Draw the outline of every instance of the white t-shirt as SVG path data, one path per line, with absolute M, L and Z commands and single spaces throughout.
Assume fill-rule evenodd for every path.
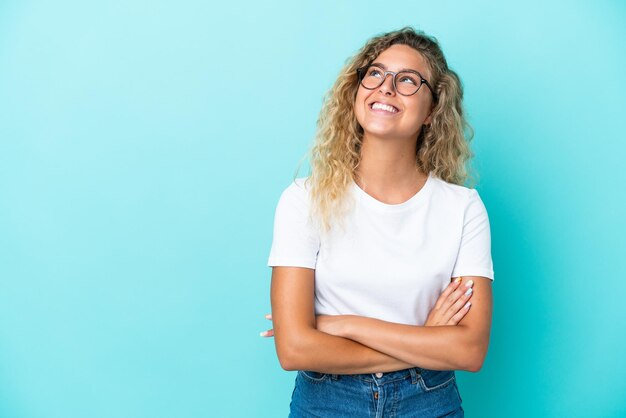
M 329 234 L 322 234 L 309 220 L 310 191 L 304 183 L 305 177 L 296 179 L 282 193 L 275 211 L 273 239 L 267 266 L 295 266 L 315 269 L 315 313 L 332 315 L 347 314 L 371 317 L 398 323 L 422 325 L 442 292 L 454 276 L 482 276 L 493 280 L 494 276 L 491 252 L 490 226 L 487 211 L 476 190 L 446 182 L 431 173 L 422 189 L 407 201 L 399 204 L 386 204 L 369 195 L 353 181 L 348 191 L 355 199 L 353 209 L 345 216 L 345 228 L 332 228 Z

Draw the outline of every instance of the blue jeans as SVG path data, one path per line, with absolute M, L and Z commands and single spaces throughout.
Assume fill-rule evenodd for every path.
M 432 417 L 464 417 L 464 411 L 461 406 L 462 400 L 458 391 L 454 371 L 438 371 L 416 367 L 408 369 L 378 374 L 351 374 L 345 375 L 321 373 L 313 371 L 298 371 L 290 405 L 290 417 L 319 417 L 323 418 L 340 417 L 362 417 L 383 418 L 392 417 L 396 418 L 413 417 L 427 418 Z

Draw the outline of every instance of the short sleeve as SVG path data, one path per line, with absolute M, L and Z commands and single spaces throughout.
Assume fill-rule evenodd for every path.
M 462 235 L 460 246 L 455 265 L 453 270 L 452 277 L 465 276 L 480 276 L 490 278 L 493 282 L 494 278 L 493 264 L 491 253 L 491 244 L 490 225 L 487 211 L 478 193 L 475 189 L 470 189 L 470 194 L 469 201 L 465 210 Z
M 308 192 L 300 178 L 295 180 L 291 185 L 284 190 L 279 199 L 275 212 L 272 244 L 267 266 L 285 266 L 315 268 L 320 245 L 319 235 L 309 219 L 309 199 Z

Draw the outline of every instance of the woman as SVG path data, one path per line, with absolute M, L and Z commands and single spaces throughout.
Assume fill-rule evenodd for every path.
M 464 414 L 453 370 L 479 371 L 486 355 L 491 327 L 493 269 L 488 214 L 476 190 L 462 186 L 467 177 L 465 166 L 472 156 L 464 130 L 468 128 L 462 108 L 462 87 L 456 74 L 450 69 L 436 40 L 409 27 L 372 38 L 345 66 L 328 95 L 318 121 L 318 133 L 311 155 L 311 176 L 296 180 L 283 191 L 276 209 L 273 240 L 268 265 L 272 267 L 271 300 L 273 329 L 261 335 L 274 336 L 279 363 L 286 370 L 298 370 L 290 406 L 291 416 L 343 417 L 347 416 L 456 417 Z

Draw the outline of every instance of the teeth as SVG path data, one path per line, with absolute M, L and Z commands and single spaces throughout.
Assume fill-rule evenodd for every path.
M 372 109 L 378 109 L 387 111 L 388 112 L 395 113 L 399 110 L 396 109 L 392 106 L 376 102 L 372 105 Z

